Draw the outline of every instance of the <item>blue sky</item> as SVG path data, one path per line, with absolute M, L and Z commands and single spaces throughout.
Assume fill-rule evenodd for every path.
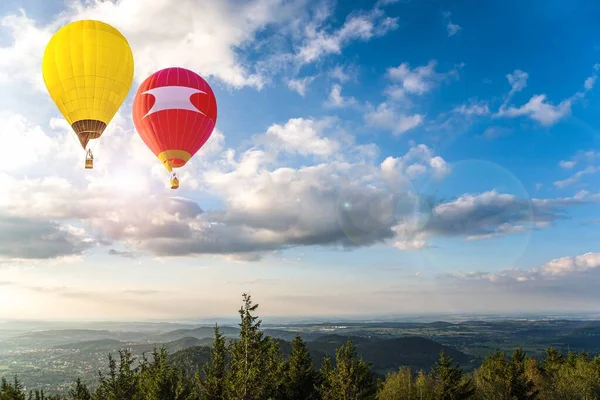
M 0 298 L 14 303 L 0 317 L 72 319 L 176 318 L 233 314 L 243 291 L 251 291 L 266 315 L 324 315 L 591 310 L 599 295 L 591 289 L 600 281 L 598 172 L 600 165 L 596 78 L 600 70 L 600 45 L 596 20 L 600 7 L 595 1 L 486 1 L 332 1 L 284 0 L 221 1 L 181 0 L 176 7 L 165 1 L 122 0 L 117 2 L 4 2 L 0 8 L 0 85 L 5 96 L 0 101 L 0 153 L 5 161 L 0 177 L 5 193 L 0 195 Z M 136 63 L 134 87 L 106 133 L 95 145 L 96 169 L 83 171 L 83 156 L 72 133 L 49 98 L 41 78 L 41 56 L 49 37 L 65 22 L 84 18 L 100 19 L 117 27 L 130 40 Z M 204 76 L 213 88 L 219 107 L 218 127 L 210 140 L 182 172 L 182 188 L 175 194 L 168 189 L 166 172 L 137 136 L 131 120 L 131 99 L 140 82 L 153 72 L 166 66 L 184 66 Z

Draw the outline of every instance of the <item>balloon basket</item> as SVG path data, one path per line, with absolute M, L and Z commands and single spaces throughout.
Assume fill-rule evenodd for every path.
M 93 169 L 93 159 L 86 159 L 85 162 L 85 169 Z
M 179 188 L 179 180 L 176 178 L 174 178 L 170 180 L 171 188 L 172 189 L 174 190 Z

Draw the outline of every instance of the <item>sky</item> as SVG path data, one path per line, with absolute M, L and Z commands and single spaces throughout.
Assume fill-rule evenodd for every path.
M 597 82 L 600 66 L 599 3 L 592 0 L 485 1 L 409 0 L 347 1 L 321 0 L 94 0 L 3 1 L 0 7 L 0 299 L 0 318 L 71 320 L 139 320 L 234 316 L 246 291 L 260 304 L 260 315 L 296 317 L 417 314 L 596 311 L 600 295 L 600 208 L 600 141 Z M 94 143 L 95 169 L 83 169 L 84 152 L 43 85 L 41 58 L 50 36 L 67 22 L 95 18 L 117 27 L 128 39 L 135 58 L 135 77 L 129 95 L 101 138 Z M 136 133 L 131 116 L 132 98 L 141 82 L 154 71 L 175 65 L 203 75 L 214 91 L 218 105 L 218 123 L 209 141 L 180 172 L 181 188 L 175 192 L 168 187 L 168 173 Z

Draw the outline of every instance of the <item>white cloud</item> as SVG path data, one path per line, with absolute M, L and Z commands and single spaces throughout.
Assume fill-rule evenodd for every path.
M 442 13 L 443 17 L 447 20 L 446 30 L 447 28 L 448 37 L 451 37 L 457 34 L 462 28 L 458 24 L 454 24 L 450 19 L 450 18 L 452 14 L 450 11 L 445 11 Z
M 575 273 L 595 269 L 600 267 L 600 253 L 590 253 L 592 252 L 572 257 L 564 257 L 552 260 L 546 263 L 539 268 L 535 272 L 542 276 L 557 276 Z
M 304 64 L 316 61 L 328 54 L 339 54 L 342 48 L 353 40 L 367 41 L 397 28 L 397 19 L 388 17 L 380 8 L 350 15 L 339 29 L 330 32 L 320 26 L 331 16 L 327 10 L 310 23 L 306 23 L 304 12 L 311 3 L 303 0 L 289 2 L 284 0 L 250 0 L 242 3 L 232 0 L 213 2 L 206 0 L 183 0 L 178 3 L 177 12 L 172 13 L 172 5 L 168 0 L 146 1 L 133 0 L 90 2 L 75 0 L 68 3 L 68 9 L 46 25 L 40 25 L 23 14 L 5 16 L 0 23 L 12 36 L 12 41 L 0 49 L 0 85 L 28 83 L 38 90 L 45 91 L 40 68 L 43 51 L 52 33 L 68 22 L 83 19 L 98 19 L 113 25 L 127 37 L 136 58 L 135 79 L 139 82 L 158 69 L 173 65 L 189 68 L 208 78 L 215 77 L 235 88 L 247 86 L 261 88 L 279 69 L 262 67 L 273 60 L 282 59 L 286 64 L 294 59 Z M 281 36 L 293 33 L 293 26 L 305 26 L 302 33 L 298 38 L 301 43 L 296 55 L 286 54 L 278 44 Z M 278 33 L 261 39 L 263 51 L 258 62 L 248 64 L 246 58 L 257 46 L 257 35 L 267 26 L 275 26 Z M 291 80 L 290 86 L 302 93 L 308 81 Z
M 411 68 L 409 64 L 405 62 L 396 67 L 387 68 L 386 76 L 392 83 L 385 88 L 384 92 L 392 101 L 404 103 L 407 107 L 411 105 L 410 96 L 421 96 L 432 91 L 441 82 L 453 77 L 459 77 L 459 68 L 462 68 L 463 64 L 457 66 L 446 72 L 436 72 L 437 61 L 431 60 L 425 65 Z
M 334 84 L 331 90 L 328 98 L 324 105 L 331 107 L 335 107 L 339 108 L 355 105 L 358 103 L 354 97 L 346 97 L 342 96 L 341 92 L 342 88 L 340 84 Z
M 307 87 L 309 84 L 313 82 L 316 77 L 314 76 L 308 76 L 303 78 L 297 79 L 291 79 L 287 81 L 288 86 L 290 89 L 295 91 L 302 96 L 305 96 Z
M 466 116 L 481 116 L 488 115 L 490 112 L 488 104 L 485 102 L 470 102 L 472 103 L 462 105 L 453 109 L 455 110 L 452 111 L 462 114 Z
M 194 70 L 206 77 L 216 77 L 235 87 L 250 86 L 261 87 L 267 78 L 248 68 L 237 52 L 240 47 L 253 41 L 257 32 L 270 24 L 283 24 L 294 17 L 298 2 L 290 4 L 279 0 L 254 0 L 239 4 L 229 1 L 212 2 L 205 0 L 183 0 L 178 3 L 177 12 L 172 12 L 172 4 L 167 1 L 150 1 L 124 0 L 117 2 L 70 2 L 68 10 L 47 26 L 38 26 L 24 15 L 4 17 L 3 23 L 12 33 L 13 43 L 0 49 L 0 76 L 11 76 L 13 80 L 36 78 L 38 90 L 46 90 L 41 81 L 40 66 L 44 48 L 52 32 L 65 23 L 81 19 L 100 19 L 117 27 L 128 39 L 136 58 L 136 78 L 138 82 L 154 71 L 174 64 Z
M 449 22 L 448 21 L 447 26 L 448 37 L 451 37 L 457 34 L 462 29 L 460 25 L 452 23 L 453 22 Z
M 12 171 L 19 170 L 26 166 L 36 163 L 39 159 L 48 155 L 53 149 L 58 151 L 58 146 L 53 142 L 53 138 L 49 137 L 40 127 L 29 122 L 26 118 L 21 115 L 16 115 L 0 111 L 0 153 L 0 172 Z
M 588 91 L 592 89 L 594 85 L 596 77 L 596 72 L 584 81 L 584 92 L 578 92 L 556 104 L 549 103 L 545 94 L 536 94 L 531 97 L 527 103 L 519 107 L 512 106 L 507 107 L 514 94 L 523 90 L 527 85 L 528 74 L 520 70 L 515 70 L 512 74 L 508 74 L 507 78 L 511 86 L 511 90 L 506 97 L 504 102 L 494 117 L 506 117 L 513 118 L 523 116 L 527 116 L 545 126 L 552 126 L 562 119 L 571 114 L 572 105 L 578 100 L 582 99 Z
M 397 18 L 387 17 L 381 9 L 376 8 L 369 12 L 354 13 L 347 17 L 344 23 L 339 29 L 329 32 L 325 29 L 319 26 L 321 21 L 306 26 L 305 31 L 306 41 L 297 52 L 295 56 L 296 60 L 302 64 L 314 62 L 329 54 L 340 54 L 343 47 L 352 41 L 356 40 L 367 41 L 375 37 L 382 36 L 398 28 Z
M 571 169 L 576 165 L 576 161 L 573 160 L 569 161 L 564 161 L 564 160 L 559 162 L 560 167 L 566 169 Z
M 506 76 L 511 86 L 511 89 L 508 96 L 510 97 L 526 88 L 527 84 L 527 81 L 529 77 L 528 73 L 518 69 L 515 69 L 512 74 L 507 74 Z
M 420 125 L 424 121 L 424 116 L 420 114 L 405 115 L 397 112 L 388 103 L 383 102 L 375 109 L 371 108 L 365 115 L 365 120 L 368 125 L 384 129 L 391 131 L 395 135 L 400 135 Z
M 341 83 L 345 83 L 356 78 L 357 73 L 356 68 L 346 66 L 336 65 L 329 73 L 332 78 L 337 80 Z
M 576 155 L 569 160 L 562 160 L 559 162 L 559 166 L 564 169 L 570 170 L 580 163 L 586 163 L 588 166 L 578 171 L 568 178 L 561 180 L 554 181 L 554 185 L 559 188 L 563 188 L 579 181 L 586 175 L 591 175 L 600 171 L 600 166 L 597 165 L 597 161 L 600 160 L 600 154 L 592 150 L 586 151 L 578 151 Z
M 519 285 L 511 287 L 515 290 L 523 290 L 535 295 L 544 294 L 566 298 L 576 294 L 589 296 L 595 291 L 590 288 L 590 283 L 596 283 L 600 277 L 600 253 L 589 252 L 581 255 L 557 258 L 549 261 L 538 267 L 528 269 L 510 268 L 496 272 L 479 271 L 463 273 L 444 274 L 441 278 L 457 279 L 464 282 L 475 281 L 492 285 Z M 582 274 L 586 274 L 585 279 L 581 279 Z M 597 297 L 597 290 L 593 296 Z
M 597 79 L 597 76 L 591 76 L 586 79 L 584 83 L 584 89 L 587 91 L 592 90 L 594 86 Z
M 434 86 L 437 75 L 435 69 L 437 63 L 435 60 L 431 60 L 427 65 L 416 67 L 412 70 L 408 63 L 403 63 L 396 67 L 389 68 L 387 71 L 388 78 L 395 82 L 399 82 L 403 90 L 409 93 L 421 95 L 431 90 Z
M 512 117 L 527 116 L 538 122 L 544 126 L 551 126 L 571 113 L 572 99 L 566 99 L 556 105 L 547 102 L 547 98 L 545 94 L 533 96 L 527 103 L 522 106 L 517 108 L 512 106 L 506 109 L 499 111 L 497 115 L 500 116 Z
M 279 151 L 283 151 L 289 154 L 299 154 L 303 156 L 310 156 L 329 157 L 340 150 L 341 144 L 337 141 L 324 136 L 324 132 L 332 124 L 331 120 L 314 121 L 309 119 L 297 118 L 289 120 L 285 125 L 274 124 L 269 127 L 264 135 L 255 136 L 255 142 L 269 148 Z
M 579 181 L 583 176 L 588 175 L 594 174 L 600 171 L 600 167 L 589 166 L 584 169 L 577 172 L 569 178 L 562 180 L 554 181 L 554 185 L 559 188 L 563 188 Z

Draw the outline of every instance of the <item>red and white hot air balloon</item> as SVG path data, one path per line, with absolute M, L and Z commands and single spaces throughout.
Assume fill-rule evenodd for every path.
M 171 188 L 176 190 L 179 186 L 179 180 L 173 169 L 183 167 L 190 159 L 204 145 L 211 135 L 215 127 L 217 118 L 217 104 L 213 91 L 206 81 L 198 74 L 187 69 L 176 67 L 172 67 L 157 71 L 145 79 L 138 89 L 133 102 L 133 120 L 137 131 L 145 143 L 158 158 L 172 175 L 171 180 Z

